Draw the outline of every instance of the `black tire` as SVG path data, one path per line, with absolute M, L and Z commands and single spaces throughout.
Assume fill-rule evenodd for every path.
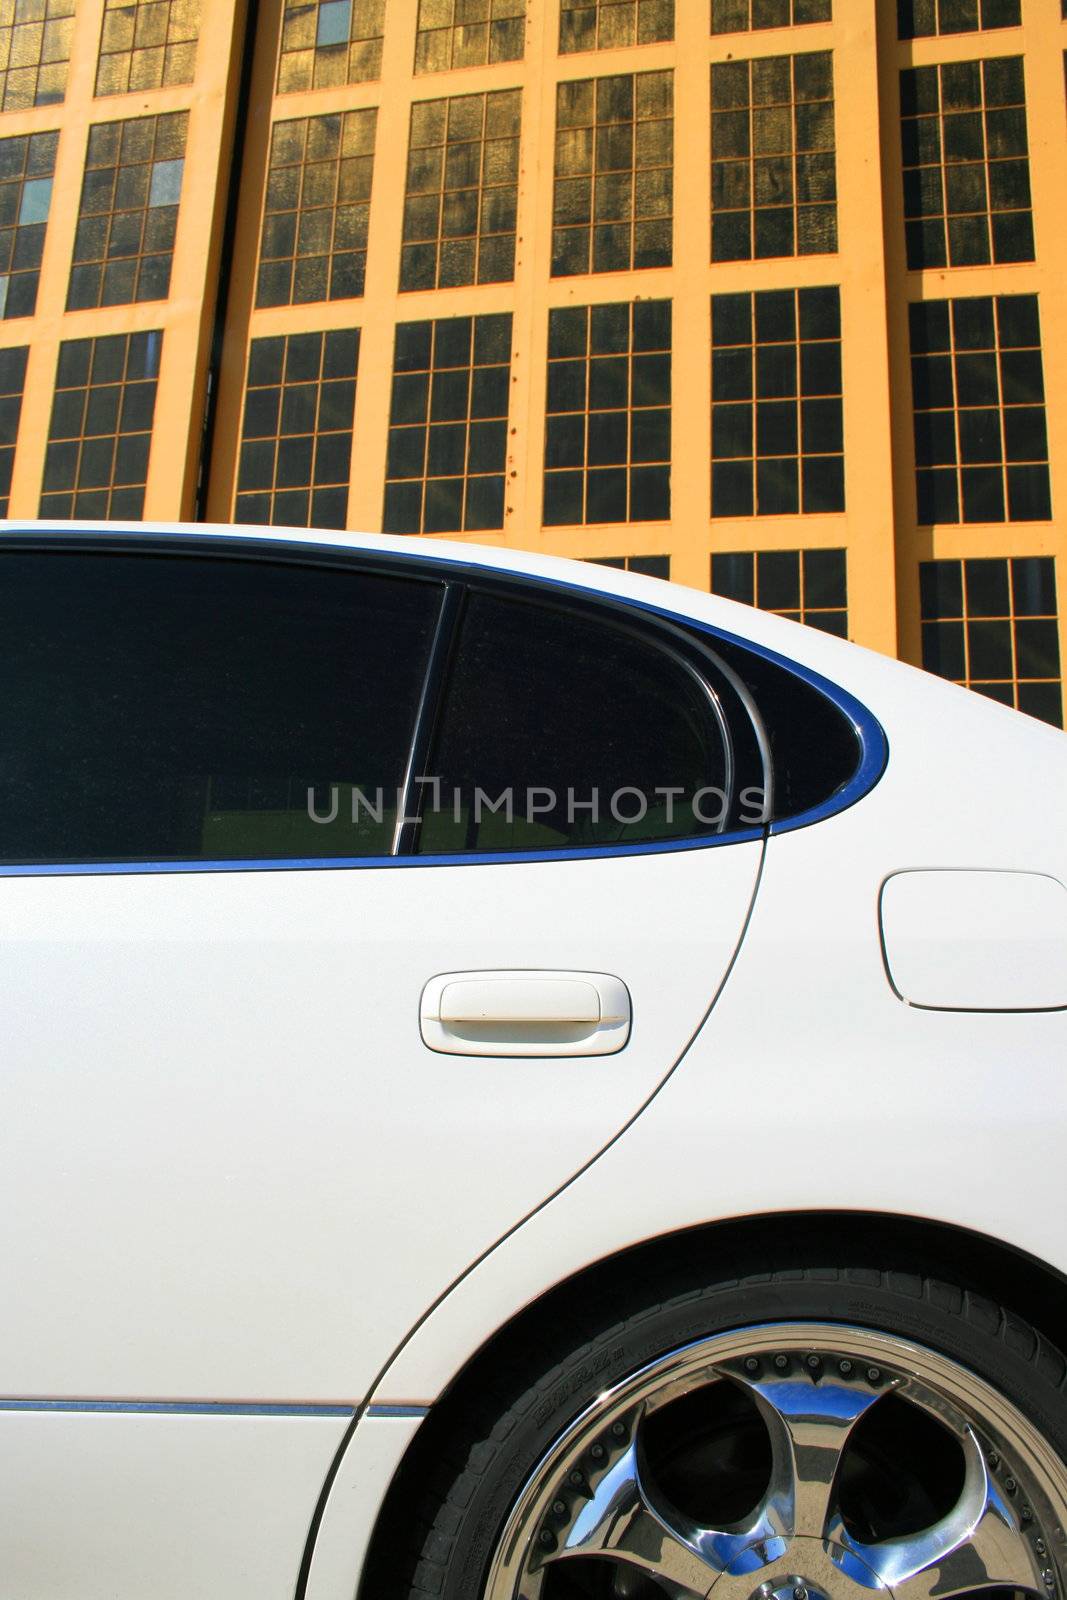
M 727 1331 L 778 1323 L 831 1323 L 888 1334 L 936 1353 L 978 1377 L 1009 1401 L 1063 1461 L 1067 1461 L 1067 1361 L 1031 1326 L 985 1298 L 927 1277 L 862 1268 L 794 1270 L 723 1282 L 642 1305 L 635 1291 L 633 1309 L 621 1318 L 564 1335 L 554 1350 L 530 1348 L 510 1381 L 505 1377 L 494 1395 L 485 1396 L 482 1425 L 449 1439 L 451 1464 L 442 1463 L 439 1482 L 419 1509 L 419 1523 L 429 1526 L 408 1592 L 412 1600 L 481 1600 L 504 1527 L 534 1468 L 595 1397 L 670 1352 Z

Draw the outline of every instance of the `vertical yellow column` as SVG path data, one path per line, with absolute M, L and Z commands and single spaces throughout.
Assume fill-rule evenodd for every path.
M 226 196 L 226 178 L 239 71 L 244 0 L 211 0 L 205 6 L 193 84 L 95 98 L 96 66 L 104 0 L 86 0 L 78 5 L 67 93 L 64 103 L 5 118 L 4 135 L 61 127 L 61 136 L 35 316 L 31 322 L 3 324 L 4 343 L 19 343 L 29 335 L 31 347 L 11 497 L 11 516 L 35 516 L 39 504 L 58 349 L 63 340 L 163 329 L 164 342 L 144 512 L 145 519 L 171 520 L 192 516 Z M 93 123 L 189 110 L 189 125 L 179 220 L 168 300 L 72 312 L 65 310 L 89 129 Z
M 1067 66 L 1067 25 L 1053 4 L 1035 5 L 1024 3 L 1025 74 L 1036 263 L 1031 271 L 1039 300 L 1050 463 L 1053 521 L 1042 524 L 1015 525 L 1011 553 L 1054 557 L 1059 623 L 1061 681 L 1067 671 L 1067 522 L 1063 517 L 1067 499 L 1067 278 L 1063 264 L 1063 212 L 1067 186 L 1067 108 L 1065 104 L 1065 70 Z M 1009 35 L 1001 35 L 1008 54 Z M 1002 269 L 1006 277 L 1013 269 Z
M 710 434 L 710 185 L 710 80 L 709 7 L 683 4 L 676 9 L 674 232 L 672 397 L 672 579 L 707 591 L 710 584 L 710 543 L 708 537 L 711 499 Z
M 883 131 L 880 124 L 877 31 L 878 13 L 892 10 L 876 0 L 853 0 L 835 6 L 834 34 L 839 250 L 837 261 L 827 260 L 824 281 L 841 283 L 849 637 L 885 653 L 895 653 L 897 630 L 895 566 L 895 531 L 888 331 L 886 316 L 886 247 L 879 152 Z

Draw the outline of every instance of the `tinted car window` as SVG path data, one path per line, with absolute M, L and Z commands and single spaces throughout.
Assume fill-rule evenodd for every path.
M 174 556 L 11 551 L 0 557 L 0 857 L 10 863 L 271 858 L 387 854 L 391 847 L 396 807 L 441 592 L 437 585 L 282 563 Z M 352 786 L 367 797 L 353 825 Z
M 704 641 L 734 671 L 751 694 L 768 738 L 773 776 L 770 821 L 780 821 L 795 817 L 828 801 L 848 784 L 858 767 L 862 752 L 856 730 L 844 713 L 820 691 L 792 672 L 724 639 L 704 637 Z
M 697 676 L 665 652 L 626 630 L 589 615 L 529 602 L 473 592 L 468 599 L 427 774 L 437 785 L 424 784 L 424 809 L 419 848 L 422 853 L 557 849 L 634 844 L 720 832 L 729 814 L 731 771 L 711 698 Z

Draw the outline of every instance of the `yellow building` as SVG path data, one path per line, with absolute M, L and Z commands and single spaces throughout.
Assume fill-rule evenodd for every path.
M 620 563 L 775 609 L 934 669 L 1061 725 L 1067 542 L 1053 519 L 1067 488 L 1067 289 L 1059 230 L 1067 197 L 1067 0 L 866 0 L 249 0 L 0 0 L 0 510 L 12 516 L 231 520 L 452 536 Z

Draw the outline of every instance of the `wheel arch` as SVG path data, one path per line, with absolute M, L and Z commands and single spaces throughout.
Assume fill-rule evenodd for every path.
M 863 1212 L 795 1212 L 722 1220 L 655 1237 L 590 1264 L 544 1292 L 494 1331 L 456 1374 L 431 1408 L 408 1448 L 386 1494 L 365 1559 L 357 1600 L 395 1592 L 403 1548 L 411 1538 L 411 1511 L 441 1463 L 457 1420 L 485 1407 L 488 1429 L 500 1390 L 521 1381 L 522 1362 L 532 1344 L 549 1347 L 557 1337 L 572 1343 L 588 1323 L 589 1304 L 611 1319 L 613 1307 L 625 1305 L 637 1280 L 653 1300 L 660 1285 L 706 1284 L 710 1272 L 723 1281 L 764 1272 L 782 1274 L 793 1268 L 875 1267 L 913 1276 L 940 1277 L 1017 1313 L 1062 1351 L 1067 1351 L 1067 1274 L 1003 1241 L 950 1224 L 911 1216 Z

